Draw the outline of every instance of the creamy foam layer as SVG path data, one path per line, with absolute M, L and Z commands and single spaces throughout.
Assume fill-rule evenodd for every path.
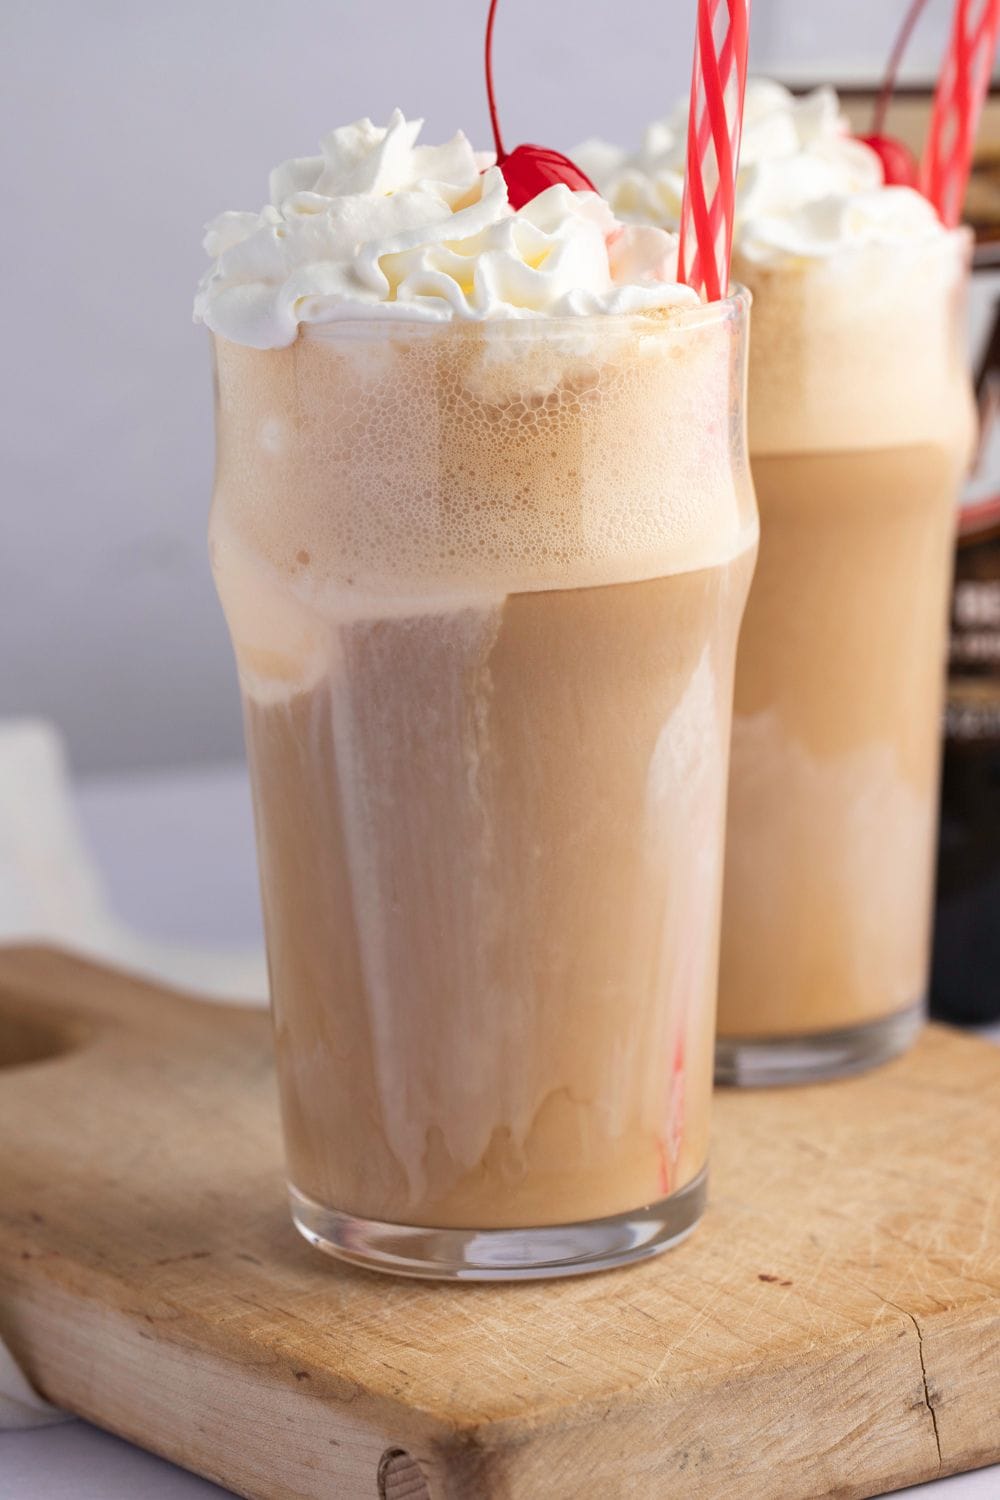
M 503 338 L 459 326 L 425 333 L 348 328 L 300 339 L 289 349 L 264 353 L 218 339 L 219 464 L 212 523 L 213 564 L 238 652 L 265 681 L 309 682 L 327 658 L 331 624 L 348 620 L 494 606 L 509 593 L 599 585 L 661 576 L 722 564 L 756 541 L 756 517 L 748 476 L 732 470 L 733 429 L 741 415 L 742 330 L 731 306 L 695 312 L 700 326 L 647 319 L 509 329 Z
M 970 244 L 965 231 L 943 232 L 932 241 L 911 245 L 863 245 L 829 259 L 793 260 L 779 266 L 763 266 L 734 254 L 732 275 L 753 293 L 752 334 L 750 341 L 748 422 L 750 450 L 753 455 L 894 448 L 924 443 L 971 446 L 974 419 L 964 340 L 964 304 Z
M 442 147 L 418 146 L 421 121 L 408 121 L 396 110 L 385 128 L 365 119 L 327 134 L 319 156 L 291 160 L 271 173 L 269 203 L 258 213 L 227 212 L 209 223 L 204 245 L 213 262 L 197 290 L 195 317 L 229 340 L 259 348 L 284 348 L 296 338 L 300 326 L 371 317 L 411 321 L 482 320 L 629 312 L 696 303 L 695 292 L 677 282 L 677 237 L 654 228 L 623 226 L 597 194 L 555 185 L 516 212 L 510 206 L 503 174 L 460 133 Z
M 748 86 L 735 221 L 732 277 L 753 293 L 748 416 L 750 448 L 753 454 L 898 447 L 921 442 L 959 443 L 969 439 L 971 417 L 960 308 L 969 249 L 964 232 L 946 231 L 929 201 L 910 189 L 884 186 L 878 156 L 850 134 L 834 91 L 823 87 L 799 99 L 776 83 L 753 79 Z M 673 227 L 679 222 L 687 125 L 686 100 L 666 120 L 650 126 L 640 151 L 632 154 L 596 141 L 578 150 L 577 157 L 622 218 Z

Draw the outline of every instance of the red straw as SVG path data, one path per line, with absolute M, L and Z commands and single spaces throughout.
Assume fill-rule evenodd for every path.
M 688 124 L 687 160 L 680 228 L 679 277 L 710 302 L 722 299 L 728 288 L 734 219 L 737 170 L 742 127 L 747 68 L 750 0 L 699 0 Z M 716 20 L 723 16 L 723 36 L 716 42 Z
M 952 32 L 936 91 L 927 142 L 921 167 L 921 189 L 936 207 L 943 223 L 951 228 L 959 222 L 971 168 L 974 144 L 981 110 L 989 86 L 1000 27 L 1000 0 L 957 0 Z

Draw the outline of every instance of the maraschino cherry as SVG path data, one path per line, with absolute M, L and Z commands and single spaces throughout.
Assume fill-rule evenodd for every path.
M 485 54 L 486 84 L 490 116 L 496 149 L 497 164 L 505 180 L 510 204 L 516 212 L 549 187 L 561 183 L 573 190 L 597 191 L 594 185 L 578 167 L 564 155 L 550 148 L 529 144 L 521 144 L 508 154 L 503 146 L 494 91 L 492 67 L 492 39 L 497 0 L 491 0 L 487 21 Z
M 919 188 L 919 167 L 913 152 L 901 141 L 884 133 L 884 124 L 895 87 L 899 66 L 913 29 L 927 0 L 912 0 L 894 45 L 887 67 L 885 79 L 876 104 L 872 134 L 860 137 L 861 141 L 877 154 L 881 162 L 885 184 Z
M 919 180 L 919 167 L 915 156 L 908 146 L 897 138 L 879 134 L 858 137 L 861 141 L 877 154 L 882 166 L 885 185 L 898 185 L 917 188 Z

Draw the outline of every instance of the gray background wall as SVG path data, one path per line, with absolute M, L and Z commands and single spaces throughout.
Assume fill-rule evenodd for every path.
M 479 59 L 486 0 L 170 0 L 4 0 L 0 12 L 0 162 L 2 370 L 0 393 L 0 714 L 44 713 L 64 728 L 77 769 L 111 769 L 236 755 L 241 751 L 238 708 L 226 636 L 210 585 L 203 540 L 211 473 L 210 391 L 205 337 L 190 324 L 190 300 L 202 263 L 200 225 L 222 207 L 259 208 L 271 164 L 310 151 L 324 130 L 367 113 L 382 120 L 394 105 L 427 118 L 426 139 L 443 139 L 460 125 L 483 145 L 488 138 Z M 508 139 L 532 139 L 567 148 L 589 133 L 630 140 L 687 85 L 695 0 L 504 0 L 496 32 L 498 85 Z M 903 8 L 901 0 L 754 0 L 753 62 L 757 70 L 792 76 L 869 76 L 880 68 Z M 951 11 L 950 0 L 934 0 L 913 48 L 913 71 L 933 71 Z

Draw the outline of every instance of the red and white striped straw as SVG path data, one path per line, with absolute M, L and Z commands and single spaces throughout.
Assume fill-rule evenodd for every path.
M 931 120 L 921 168 L 921 189 L 936 207 L 943 222 L 950 227 L 959 223 L 971 168 L 975 139 L 982 107 L 990 82 L 1000 26 L 1000 0 L 957 0 L 950 40 L 935 95 Z
M 742 127 L 748 53 L 750 0 L 699 0 L 689 111 L 686 170 L 680 227 L 679 277 L 708 301 L 720 300 L 728 290 L 735 207 L 736 181 Z

